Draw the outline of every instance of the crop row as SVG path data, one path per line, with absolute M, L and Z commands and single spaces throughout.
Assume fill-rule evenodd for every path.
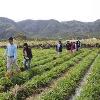
M 44 66 L 40 68 L 39 66 L 35 67 L 34 69 L 34 66 L 31 70 L 22 72 L 12 78 L 11 80 L 4 77 L 3 76 L 0 80 L 2 88 L 2 90 L 6 91 L 7 90 L 12 86 L 16 85 L 14 84 L 20 84 L 18 85 L 22 84 L 27 81 L 35 75 L 33 74 L 38 75 L 36 74 L 41 74 L 47 70 L 48 69 L 49 70 L 53 68 L 55 66 L 59 64 L 64 62 L 65 61 L 69 59 L 71 59 L 71 57 L 75 57 L 73 56 L 80 54 L 79 52 L 77 53 L 72 55 L 70 54 L 61 58 L 59 58 L 55 61 L 56 60 L 52 61 L 51 65 L 50 62 L 48 65 L 48 63 L 44 65 Z M 57 63 L 54 63 L 55 62 Z
M 71 67 L 75 65 L 76 63 L 77 62 L 85 56 L 87 55 L 86 51 L 85 53 L 78 55 L 71 59 L 69 60 L 71 61 L 67 61 L 59 66 L 53 68 L 49 71 L 46 72 L 41 75 L 38 75 L 33 78 L 29 81 L 24 84 L 19 88 L 15 94 L 16 99 L 20 99 L 18 100 L 23 99 L 24 100 L 26 97 L 30 95 L 34 92 L 36 92 L 37 89 L 41 87 L 45 86 L 54 78 L 60 77 L 59 76 L 60 74 L 64 72 L 64 71 L 69 69 Z M 8 95 L 10 93 L 6 94 L 5 92 L 5 95 Z M 4 97 L 3 95 L 2 99 Z M 10 94 L 9 96 L 11 96 Z M 4 96 L 4 93 L 3 94 Z
M 66 56 L 65 54 L 63 57 L 59 58 L 56 59 L 51 61 L 51 62 L 46 63 L 46 64 L 31 68 L 31 70 L 27 72 L 28 71 L 23 72 L 19 74 L 13 78 L 12 77 L 12 81 L 14 84 L 18 84 L 18 85 L 22 84 L 30 79 L 34 76 L 36 75 L 40 75 L 45 72 L 50 70 L 58 65 L 59 65 L 66 61 L 71 59 L 71 58 L 76 56 L 77 55 L 81 53 L 79 52 L 78 52 L 74 54 L 69 54 Z
M 31 65 L 32 67 L 38 66 L 46 63 L 51 61 L 54 60 L 55 54 L 50 54 L 50 55 L 47 55 L 47 54 L 41 59 L 41 54 L 40 57 L 39 56 L 37 61 L 35 61 L 36 59 L 34 58 L 34 59 L 32 59 L 33 64 Z M 2 63 L 2 66 L 0 67 L 0 78 L 2 78 L 4 75 L 6 71 L 6 67 L 5 66 L 6 66 L 5 61 L 4 59 L 1 60 Z M 19 57 L 20 60 L 17 61 L 21 62 L 22 60 L 21 60 L 23 58 Z M 60 55 L 61 58 L 64 54 Z M 21 58 L 21 59 L 20 58 Z M 40 58 L 40 59 L 39 59 Z M 39 60 L 39 61 L 38 61 Z M 22 64 L 23 65 L 23 64 Z M 22 67 L 22 66 L 21 66 Z
M 77 65 L 71 70 L 70 70 L 66 76 L 58 82 L 57 86 L 47 93 L 41 96 L 41 100 L 65 100 L 69 99 L 70 95 L 74 92 L 76 87 L 78 86 L 79 82 L 85 73 L 92 63 L 97 55 L 97 52 L 93 52 L 86 57 Z
M 100 56 L 99 54 L 97 58 L 96 58 L 94 63 L 93 64 L 91 72 L 88 77 L 85 84 L 83 85 L 82 90 L 79 97 L 78 95 L 76 98 L 76 100 L 100 100 Z

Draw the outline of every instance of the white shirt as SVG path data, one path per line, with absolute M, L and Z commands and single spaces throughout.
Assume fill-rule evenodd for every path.
M 57 49 L 61 48 L 60 47 L 60 44 L 58 42 L 57 44 Z

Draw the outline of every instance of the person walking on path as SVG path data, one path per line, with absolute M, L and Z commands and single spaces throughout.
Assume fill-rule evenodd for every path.
M 30 67 L 32 56 L 32 51 L 30 47 L 29 47 L 27 43 L 24 43 L 23 47 L 23 51 L 24 61 L 24 66 L 25 70 L 31 69 L 30 68 Z
M 11 37 L 8 39 L 9 43 L 7 45 L 6 49 L 5 56 L 7 56 L 7 68 L 6 66 L 7 70 L 7 71 L 6 75 L 7 73 L 9 77 L 11 76 L 13 72 L 12 71 L 14 66 L 16 70 L 18 73 L 19 71 L 19 69 L 17 65 L 17 45 L 13 43 L 13 38 Z

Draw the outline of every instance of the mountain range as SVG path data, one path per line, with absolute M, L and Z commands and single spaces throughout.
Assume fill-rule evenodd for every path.
M 93 22 L 82 22 L 74 20 L 70 21 L 64 21 L 60 22 L 56 20 L 52 19 L 48 20 L 33 20 L 29 19 L 17 22 L 14 21 L 8 18 L 2 17 L 0 17 L 0 39 L 5 39 L 11 36 L 15 37 L 16 36 L 25 36 L 27 38 L 57 38 L 55 39 L 60 38 L 73 38 L 71 37 L 80 38 L 95 37 L 99 37 L 100 39 L 100 21 L 99 19 Z

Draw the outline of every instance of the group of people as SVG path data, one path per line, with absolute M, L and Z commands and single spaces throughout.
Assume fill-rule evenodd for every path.
M 14 72 L 12 71 L 13 67 L 12 69 L 13 65 L 18 73 L 20 70 L 17 64 L 17 45 L 13 43 L 13 39 L 11 36 L 8 40 L 9 42 L 6 47 L 6 50 L 5 55 L 7 59 L 6 58 L 7 62 L 7 68 L 6 66 L 7 71 L 7 74 L 10 75 Z M 24 42 L 23 47 L 23 63 L 25 70 L 26 70 L 30 69 L 30 65 L 32 57 L 32 53 L 31 49 L 26 42 L 25 44 Z
M 73 53 L 73 52 L 78 51 L 81 45 L 79 40 L 75 41 L 77 42 L 73 42 L 67 41 L 66 48 L 67 50 Z
M 13 72 L 13 70 L 12 72 L 13 66 L 14 66 L 16 70 L 17 73 L 18 71 L 19 73 L 20 69 L 17 64 L 17 45 L 13 43 L 13 37 L 10 37 L 8 40 L 9 42 L 6 47 L 6 50 L 5 55 L 7 59 L 6 58 L 7 64 L 7 68 L 6 66 L 7 71 L 8 72 L 6 73 L 11 75 Z M 30 66 L 32 58 L 32 51 L 30 47 L 29 47 L 27 43 L 24 43 L 23 46 L 23 62 L 24 68 L 25 70 L 29 70 L 30 68 Z M 75 42 L 73 42 L 67 41 L 66 46 L 66 50 L 70 52 L 74 52 L 79 50 L 80 46 L 80 41 L 79 40 Z M 61 41 L 58 41 L 58 42 L 56 46 L 56 50 L 59 55 L 62 51 L 63 46 Z
M 67 42 L 65 46 L 66 50 L 71 53 L 75 53 L 73 52 L 78 51 L 81 46 L 81 43 L 78 39 L 76 42 L 72 42 L 68 41 Z M 62 47 L 62 43 L 63 42 L 59 41 L 58 42 L 56 45 L 56 50 L 59 55 L 62 51 L 63 45 Z

